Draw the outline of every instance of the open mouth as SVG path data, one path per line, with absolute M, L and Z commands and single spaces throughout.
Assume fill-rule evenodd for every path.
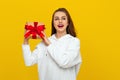
M 61 28 L 65 26 L 63 24 L 59 24 L 58 27 Z

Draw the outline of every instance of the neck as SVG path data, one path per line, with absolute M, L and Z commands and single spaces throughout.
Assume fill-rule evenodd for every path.
M 57 37 L 55 38 L 59 38 L 67 34 L 66 32 L 57 32 L 55 36 Z

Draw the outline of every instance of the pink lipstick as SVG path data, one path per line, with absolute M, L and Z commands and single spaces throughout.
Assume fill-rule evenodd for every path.
M 63 24 L 59 24 L 58 27 L 60 28 L 64 26 Z

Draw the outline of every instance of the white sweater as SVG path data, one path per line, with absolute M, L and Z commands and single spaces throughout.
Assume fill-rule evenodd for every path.
M 58 39 L 54 36 L 56 35 L 52 35 L 49 39 L 51 43 L 49 46 L 45 46 L 45 45 L 42 41 L 41 43 L 37 45 L 36 49 L 32 52 L 31 53 L 30 47 L 29 45 L 25 45 L 23 44 L 22 46 L 24 58 L 26 66 L 30 66 L 37 63 L 38 64 L 39 80 L 76 80 L 76 77 L 80 68 L 80 65 L 82 61 L 80 53 L 80 43 L 79 39 L 68 34 L 65 35 Z

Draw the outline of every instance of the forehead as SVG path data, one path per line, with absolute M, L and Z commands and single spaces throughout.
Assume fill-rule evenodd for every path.
M 66 14 L 64 12 L 60 11 L 59 11 L 55 13 L 54 16 L 55 17 L 61 17 L 65 16 L 66 18 Z

